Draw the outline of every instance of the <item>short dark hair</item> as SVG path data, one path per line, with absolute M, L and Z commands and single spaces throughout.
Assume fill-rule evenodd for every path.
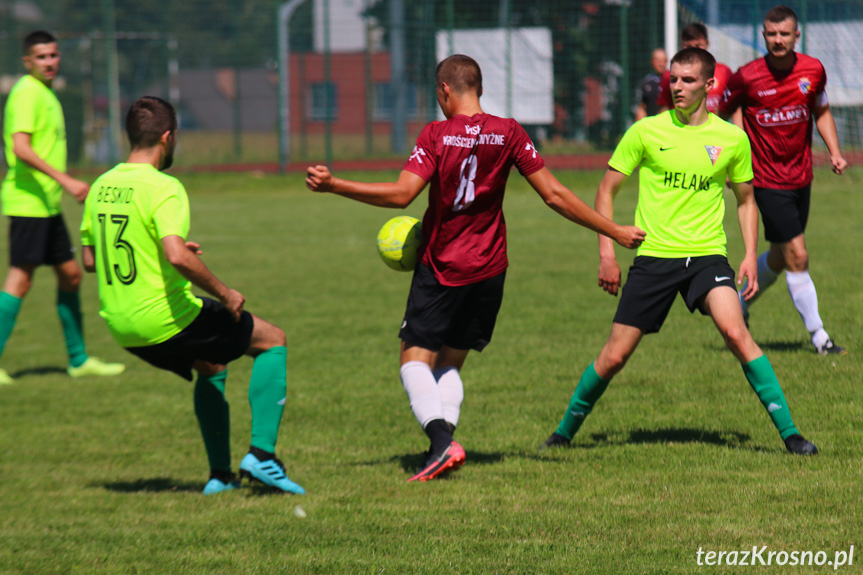
M 681 35 L 683 42 L 696 40 L 702 38 L 709 40 L 707 27 L 702 23 L 698 22 L 694 22 L 689 24 L 682 29 Z
M 779 23 L 788 19 L 793 21 L 795 30 L 798 28 L 798 19 L 797 15 L 793 9 L 787 6 L 781 5 L 777 5 L 768 11 L 764 18 L 764 22 Z
M 134 102 L 127 113 L 126 122 L 126 130 L 132 149 L 150 148 L 158 144 L 162 135 L 167 131 L 175 132 L 177 128 L 177 117 L 173 106 L 168 102 L 160 98 L 151 96 L 144 96 Z
M 436 67 L 436 85 L 438 86 L 442 83 L 449 85 L 454 92 L 460 94 L 473 90 L 479 98 L 483 94 L 482 81 L 482 74 L 478 63 L 471 57 L 461 54 L 454 54 L 441 61 Z
M 23 39 L 22 46 L 24 55 L 27 55 L 32 47 L 39 44 L 48 44 L 56 42 L 56 38 L 49 32 L 42 30 L 38 30 L 30 33 Z
M 703 49 L 694 47 L 685 48 L 675 54 L 671 61 L 671 65 L 676 64 L 692 64 L 698 62 L 701 66 L 701 77 L 706 80 L 714 77 L 716 65 L 716 60 L 709 52 Z

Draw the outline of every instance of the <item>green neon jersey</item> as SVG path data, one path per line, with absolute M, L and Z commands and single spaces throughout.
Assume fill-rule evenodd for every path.
M 65 172 L 67 165 L 67 148 L 65 123 L 61 104 L 51 89 L 29 74 L 19 80 L 12 89 L 5 107 L 3 132 L 6 160 L 9 168 L 2 185 L 2 210 L 4 215 L 31 217 L 48 217 L 59 214 L 62 189 L 57 181 L 19 160 L 13 152 L 13 133 L 30 133 L 32 149 L 41 159 L 57 170 Z
M 710 255 L 727 255 L 723 220 L 725 213 L 723 188 L 727 179 L 734 183 L 749 182 L 753 177 L 750 144 L 746 134 L 734 125 L 710 114 L 706 122 L 698 126 L 684 126 L 673 111 L 646 118 L 636 123 L 626 132 L 609 162 L 610 167 L 628 176 L 639 166 L 639 194 L 635 220 L 635 225 L 645 230 L 648 235 L 636 254 L 664 258 L 673 258 Z
M 185 189 L 177 179 L 159 172 L 152 165 L 123 163 L 96 179 L 86 200 L 81 228 L 82 245 L 94 247 L 101 307 L 100 312 L 117 342 L 124 347 L 138 347 L 160 343 L 179 333 L 195 319 L 203 303 L 191 292 L 191 284 L 166 260 L 161 239 L 173 235 L 186 239 L 190 225 L 189 202 Z

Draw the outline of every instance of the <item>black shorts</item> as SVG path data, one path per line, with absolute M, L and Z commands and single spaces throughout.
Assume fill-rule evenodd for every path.
M 55 266 L 74 259 L 74 252 L 64 220 L 61 214 L 45 218 L 41 217 L 32 217 L 10 216 L 9 239 L 10 266 L 18 267 L 49 265 Z
M 756 202 L 760 211 L 765 231 L 765 240 L 774 243 L 785 243 L 804 233 L 807 224 L 810 207 L 811 184 L 802 188 L 791 190 L 781 190 L 761 188 L 754 188 Z
M 629 270 L 615 317 L 614 322 L 639 328 L 645 333 L 655 333 L 659 331 L 678 293 L 682 296 L 691 313 L 698 309 L 704 314 L 703 299 L 709 291 L 719 286 L 727 286 L 735 289 L 735 274 L 724 255 L 712 255 L 692 258 L 660 258 L 645 256 L 637 256 Z
M 407 346 L 416 346 L 437 352 L 444 346 L 456 349 L 472 349 L 480 351 L 490 342 L 502 300 L 506 272 L 485 280 L 472 284 L 454 287 L 440 284 L 429 267 L 418 264 L 413 276 L 405 314 L 399 336 Z
M 149 346 L 125 348 L 130 352 L 158 368 L 173 372 L 190 381 L 192 380 L 192 366 L 196 361 L 201 360 L 216 364 L 225 365 L 245 354 L 249 347 L 254 324 L 253 315 L 244 311 L 239 322 L 235 321 L 221 303 L 202 296 L 203 306 L 195 320 L 179 333 L 163 342 Z

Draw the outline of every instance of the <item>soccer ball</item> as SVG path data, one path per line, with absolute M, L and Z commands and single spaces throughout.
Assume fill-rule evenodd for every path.
M 380 230 L 377 237 L 377 248 L 382 259 L 387 266 L 397 271 L 410 271 L 414 269 L 417 263 L 418 249 L 422 241 L 421 232 L 421 223 L 418 219 L 408 216 L 397 216 L 386 222 Z

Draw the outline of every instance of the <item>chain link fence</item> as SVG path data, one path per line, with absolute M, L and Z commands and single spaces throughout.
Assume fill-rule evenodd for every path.
M 422 125 L 439 117 L 433 83 L 436 61 L 453 52 L 468 53 L 480 62 L 484 75 L 483 107 L 487 112 L 514 117 L 524 124 L 546 157 L 560 157 L 562 165 L 601 167 L 620 135 L 633 121 L 638 85 L 650 69 L 651 50 L 666 45 L 666 19 L 674 17 L 674 31 L 695 20 L 708 25 L 712 53 L 733 69 L 765 53 L 760 33 L 762 16 L 775 3 L 756 0 L 679 0 L 671 10 L 664 0 L 459 0 L 184 0 L 10 0 L 0 3 L 0 99 L 23 72 L 20 41 L 30 30 L 47 29 L 57 36 L 63 55 L 60 77 L 54 85 L 66 112 L 71 163 L 78 165 L 107 165 L 125 156 L 121 119 L 131 100 L 148 93 L 174 102 L 181 114 L 182 165 L 247 165 L 297 167 L 311 161 L 356 160 L 365 167 L 399 165 Z M 843 147 L 850 152 L 860 149 L 863 136 L 863 78 L 857 71 L 863 64 L 863 0 L 801 0 L 786 2 L 798 12 L 803 35 L 797 49 L 821 59 L 828 71 L 828 90 Z

